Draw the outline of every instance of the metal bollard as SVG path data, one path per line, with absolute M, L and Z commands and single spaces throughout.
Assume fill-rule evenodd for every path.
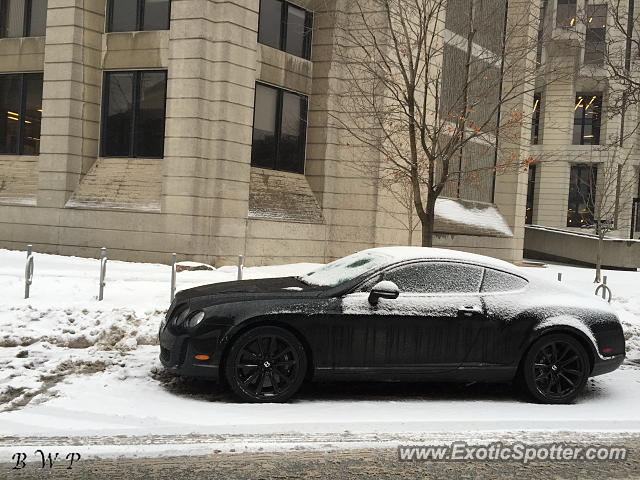
M 562 274 L 560 271 L 557 275 L 557 278 L 559 282 L 562 282 Z
M 30 286 L 32 285 L 33 281 L 34 266 L 33 247 L 32 245 L 27 245 L 27 260 L 25 268 L 25 294 L 24 298 L 27 299 L 30 297 Z
M 243 280 L 244 257 L 244 256 L 239 254 L 238 259 L 238 264 L 237 268 L 238 268 L 237 276 L 237 280 Z
M 101 250 L 100 273 L 99 296 L 97 300 L 102 301 L 104 297 L 104 288 L 106 284 L 105 277 L 106 277 L 107 255 L 107 249 L 103 247 Z
M 172 257 L 172 261 L 171 282 L 171 291 L 170 298 L 172 303 L 175 297 L 176 287 L 176 279 L 177 269 L 176 271 L 177 254 L 173 252 Z

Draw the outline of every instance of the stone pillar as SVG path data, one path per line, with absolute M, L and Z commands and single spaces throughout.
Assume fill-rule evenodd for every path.
M 90 167 L 98 156 L 101 78 L 100 66 L 102 37 L 105 19 L 106 0 L 49 0 L 48 11 L 44 63 L 43 107 L 41 151 L 39 161 L 38 206 L 62 208 L 79 183 L 81 177 Z
M 165 156 L 163 164 L 163 213 L 167 214 L 168 227 L 176 234 L 176 249 L 208 260 L 228 263 L 244 252 L 244 237 L 248 207 L 257 39 L 259 1 L 240 4 L 218 0 L 173 0 L 169 55 Z
M 510 162 L 512 157 L 523 159 L 530 157 L 531 115 L 533 100 L 534 79 L 527 81 L 535 67 L 536 57 L 536 49 L 530 49 L 529 54 L 523 57 L 514 65 L 514 59 L 507 60 L 514 71 L 507 72 L 504 90 L 520 94 L 510 102 L 502 106 L 502 123 L 506 121 L 506 116 L 513 112 L 521 112 L 525 115 L 522 124 L 511 126 L 508 136 L 502 135 L 498 168 L 502 162 Z M 499 168 L 496 176 L 494 201 L 513 232 L 513 238 L 511 242 L 511 258 L 504 257 L 509 260 L 518 261 L 522 259 L 522 251 L 524 243 L 524 228 L 526 212 L 526 203 L 528 172 L 523 168 L 515 170 L 510 168 L 503 174 Z M 509 51 L 521 53 L 523 45 L 530 43 L 537 35 L 539 12 L 539 7 L 528 0 L 514 0 L 509 3 L 508 21 L 507 29 L 510 33 L 506 50 L 509 56 Z M 523 77 L 518 77 L 517 72 L 522 72 Z M 512 35 L 516 31 L 520 35 Z M 518 141 L 511 141 L 517 137 Z

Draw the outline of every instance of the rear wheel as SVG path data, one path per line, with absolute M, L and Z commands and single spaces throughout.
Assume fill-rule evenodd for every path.
M 292 333 L 279 327 L 264 326 L 252 329 L 242 334 L 233 344 L 226 359 L 225 368 L 226 379 L 234 393 L 243 401 L 256 403 L 285 402 L 299 390 L 305 378 L 307 367 L 307 360 L 303 345 Z
M 559 404 L 571 403 L 583 389 L 588 379 L 590 368 L 589 360 L 585 349 L 580 342 L 570 335 L 562 334 L 551 334 L 543 337 L 535 342 L 528 351 L 523 361 L 521 373 L 524 386 L 531 397 L 538 403 Z

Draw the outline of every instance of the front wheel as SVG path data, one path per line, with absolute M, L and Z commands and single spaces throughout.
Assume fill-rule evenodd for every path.
M 306 376 L 307 364 L 306 354 L 303 346 L 296 336 L 284 329 L 278 327 L 264 326 L 252 329 L 242 334 L 233 344 L 230 350 L 225 363 L 225 370 L 226 378 L 232 390 L 241 400 L 254 403 L 285 402 L 299 390 Z
M 580 342 L 573 337 L 565 334 L 551 334 L 543 337 L 536 341 L 529 349 L 523 361 L 521 373 L 524 386 L 531 397 L 539 403 L 556 404 L 565 404 L 573 402 L 586 384 L 590 371 L 589 360 L 585 349 Z

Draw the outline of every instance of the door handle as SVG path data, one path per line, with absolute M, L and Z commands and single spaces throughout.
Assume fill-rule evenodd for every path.
M 481 307 L 477 306 L 463 306 L 458 309 L 458 313 L 463 316 L 470 317 L 476 315 L 484 314 L 483 313 L 483 309 Z

